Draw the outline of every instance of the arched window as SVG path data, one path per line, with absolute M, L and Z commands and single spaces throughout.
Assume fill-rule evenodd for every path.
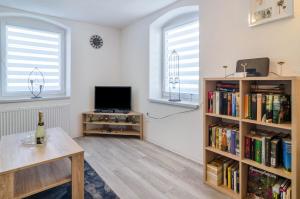
M 198 6 L 185 6 L 170 11 L 157 19 L 151 24 L 149 35 L 150 33 L 149 65 L 150 69 L 149 82 L 149 97 L 150 101 L 155 102 L 164 103 L 182 106 L 197 106 L 199 103 L 199 29 L 199 19 Z M 169 75 L 169 57 L 175 50 L 179 57 L 180 96 L 181 102 L 168 102 L 170 94 L 169 83 L 170 80 Z
M 44 78 L 45 82 L 43 90 L 43 97 L 60 96 L 67 96 L 68 72 L 69 70 L 67 66 L 68 65 L 67 52 L 67 43 L 68 29 L 57 23 L 31 16 L 16 16 L 10 14 L 0 16 L 1 27 L 1 31 L 0 35 L 1 39 L 1 99 L 10 98 L 14 99 L 32 97 L 29 90 L 29 75 L 36 67 L 42 74 L 42 76 L 37 76 L 36 79 Z
M 169 57 L 174 51 L 178 54 L 179 58 L 179 71 L 180 83 L 181 99 L 186 100 L 195 100 L 199 98 L 199 21 L 197 16 L 193 15 L 189 15 L 187 16 L 182 16 L 177 18 L 170 23 L 164 28 L 163 35 L 164 40 L 163 43 L 164 56 L 163 73 L 163 96 L 168 97 L 169 95 L 169 73 L 168 69 L 169 63 Z

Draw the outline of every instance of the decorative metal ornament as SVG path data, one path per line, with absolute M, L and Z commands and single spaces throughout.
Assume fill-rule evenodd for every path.
M 102 38 L 98 35 L 93 35 L 92 37 L 91 35 L 90 42 L 91 46 L 95 48 L 96 49 L 98 49 L 102 47 L 104 43 Z
M 176 102 L 182 101 L 181 100 L 180 86 L 180 82 L 179 63 L 179 56 L 175 49 L 173 50 L 169 57 L 168 63 L 169 81 L 169 101 Z
M 29 90 L 33 96 L 32 98 L 40 98 L 40 96 L 44 88 L 45 82 L 44 76 L 42 72 L 36 67 L 29 73 L 28 82 L 28 86 Z

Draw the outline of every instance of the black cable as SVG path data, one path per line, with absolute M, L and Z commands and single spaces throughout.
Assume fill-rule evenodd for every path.
M 166 118 L 181 114 L 192 112 L 197 111 L 195 110 L 199 110 L 200 106 L 197 106 L 196 108 L 184 111 L 173 113 L 169 114 L 165 116 L 160 117 L 152 116 L 148 111 L 146 114 L 148 118 L 155 119 L 155 120 L 166 119 Z

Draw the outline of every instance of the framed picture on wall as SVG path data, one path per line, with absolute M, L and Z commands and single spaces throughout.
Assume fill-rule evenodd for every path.
M 249 22 L 249 26 L 254 26 L 262 24 L 271 22 L 277 20 L 283 19 L 288 17 L 292 17 L 294 14 L 294 0 L 250 0 L 250 5 Z

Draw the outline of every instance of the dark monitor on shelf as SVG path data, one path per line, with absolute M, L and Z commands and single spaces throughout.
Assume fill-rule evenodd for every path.
M 94 107 L 96 112 L 129 112 L 131 109 L 131 87 L 126 87 L 106 86 L 96 86 L 95 89 L 95 107 Z

